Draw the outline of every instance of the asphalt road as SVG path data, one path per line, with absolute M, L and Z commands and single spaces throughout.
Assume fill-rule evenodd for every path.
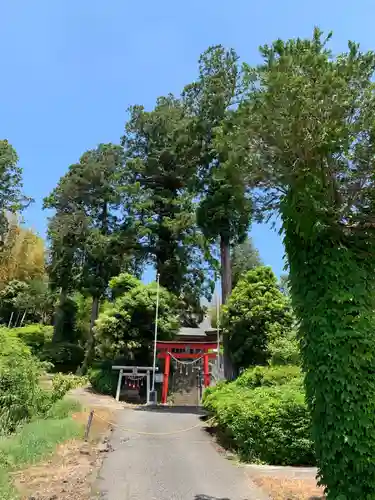
M 267 500 L 266 496 L 258 490 L 246 475 L 246 469 L 227 459 L 218 452 L 210 436 L 199 426 L 191 430 L 168 435 L 152 435 L 152 433 L 170 432 L 188 428 L 200 423 L 199 417 L 192 413 L 171 411 L 166 409 L 159 411 L 150 411 L 125 409 L 119 412 L 118 426 L 112 434 L 111 443 L 113 449 L 104 460 L 97 486 L 102 499 L 111 500 Z M 136 434 L 126 431 L 124 427 L 150 433 L 151 435 Z

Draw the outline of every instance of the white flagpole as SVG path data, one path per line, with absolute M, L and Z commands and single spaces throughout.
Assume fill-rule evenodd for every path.
M 154 343 L 153 364 L 153 371 L 152 388 L 152 392 L 156 391 L 155 390 L 155 383 L 156 361 L 156 353 L 157 349 L 156 348 L 157 342 L 158 324 L 159 302 L 159 300 L 160 276 L 158 272 L 157 277 L 157 286 L 156 307 L 155 322 Z
M 216 312 L 217 320 L 216 318 L 217 334 L 217 367 L 219 379 L 220 377 L 220 302 L 218 290 L 216 292 Z

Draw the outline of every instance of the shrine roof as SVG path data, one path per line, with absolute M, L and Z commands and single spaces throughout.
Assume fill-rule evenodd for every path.
M 206 338 L 207 334 L 214 333 L 216 330 L 212 327 L 211 322 L 209 316 L 205 316 L 205 317 L 201 324 L 196 328 L 192 327 L 181 327 L 177 334 L 177 337 L 197 337 Z

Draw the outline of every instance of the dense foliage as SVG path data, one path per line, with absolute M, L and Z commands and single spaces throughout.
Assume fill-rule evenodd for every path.
M 42 353 L 46 346 L 48 346 L 52 339 L 53 327 L 37 324 L 31 324 L 23 327 L 15 328 L 11 330 L 4 329 L 4 332 L 9 332 L 13 335 L 16 335 L 25 344 L 30 348 L 32 354 L 36 356 L 40 355 Z
M 291 384 L 298 386 L 302 389 L 303 381 L 302 373 L 300 367 L 293 365 L 289 365 L 285 366 L 274 366 L 270 367 L 262 366 L 258 366 L 246 370 L 236 379 L 235 384 L 236 386 L 251 389 L 259 387 L 266 387 L 281 386 L 286 384 L 290 385 Z
M 151 347 L 154 336 L 157 288 L 156 282 L 146 285 L 140 282 L 133 281 L 131 288 L 121 295 L 117 297 L 113 303 L 108 303 L 96 322 L 95 333 L 98 354 L 101 358 L 114 359 L 120 356 L 124 356 L 132 360 L 138 359 L 141 365 L 150 361 Z M 178 304 L 176 298 L 160 286 L 159 298 L 158 339 L 165 340 L 173 338 L 179 327 Z M 116 289 L 118 289 L 119 280 L 112 280 L 111 283 L 116 285 Z
M 62 399 L 71 389 L 74 389 L 88 384 L 88 378 L 79 376 L 72 374 L 66 374 L 58 373 L 53 377 L 52 381 L 53 395 L 53 399 L 57 401 Z
M 277 368 L 262 368 L 248 369 L 234 382 L 208 389 L 204 396 L 204 407 L 211 413 L 217 424 L 222 437 L 226 440 L 226 444 L 234 448 L 243 460 L 255 462 L 259 461 L 277 465 L 307 465 L 315 463 L 314 452 L 310 432 L 311 423 L 303 389 L 301 376 L 298 367 L 279 367 Z
M 81 365 L 84 359 L 85 351 L 83 347 L 75 343 L 65 342 L 52 342 L 45 344 L 44 349 L 37 354 L 42 360 L 52 364 L 52 371 L 59 371 L 65 373 L 76 372 Z
M 55 209 L 55 214 L 51 222 L 49 235 L 52 243 L 51 266 L 56 285 L 61 285 L 60 302 L 60 310 L 64 305 L 69 289 L 73 286 L 89 295 L 92 299 L 92 309 L 83 372 L 87 369 L 93 357 L 94 349 L 93 327 L 99 312 L 100 302 L 107 288 L 109 279 L 120 271 L 129 250 L 135 243 L 135 238 L 130 217 L 126 205 L 126 194 L 124 190 L 124 155 L 121 147 L 113 144 L 101 144 L 96 149 L 90 150 L 83 154 L 78 163 L 71 165 L 67 174 L 60 179 L 58 185 L 45 201 L 45 207 Z M 64 340 L 60 332 L 55 331 L 54 340 Z M 72 276 L 75 266 L 79 268 L 78 276 Z
M 268 359 L 270 365 L 299 365 L 301 361 L 300 347 L 298 341 L 298 331 L 295 325 L 293 327 L 281 332 L 282 334 L 272 335 L 268 343 L 269 361 Z
M 226 336 L 233 362 L 237 369 L 259 364 L 265 364 L 270 357 L 269 342 L 286 336 L 291 328 L 293 319 L 288 301 L 278 288 L 276 279 L 271 269 L 266 267 L 258 267 L 244 275 L 233 291 L 227 303 L 223 308 L 222 317 L 223 334 Z
M 93 389 L 102 394 L 115 395 L 118 379 L 118 371 L 112 370 L 112 362 L 105 361 L 98 366 L 94 366 L 89 370 L 88 375 L 90 383 Z

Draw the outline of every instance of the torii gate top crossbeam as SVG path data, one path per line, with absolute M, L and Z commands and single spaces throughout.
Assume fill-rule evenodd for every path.
M 117 365 L 112 367 L 113 370 L 127 370 L 134 371 L 132 370 L 141 371 L 149 371 L 153 370 L 153 367 L 132 366 L 117 366 Z

